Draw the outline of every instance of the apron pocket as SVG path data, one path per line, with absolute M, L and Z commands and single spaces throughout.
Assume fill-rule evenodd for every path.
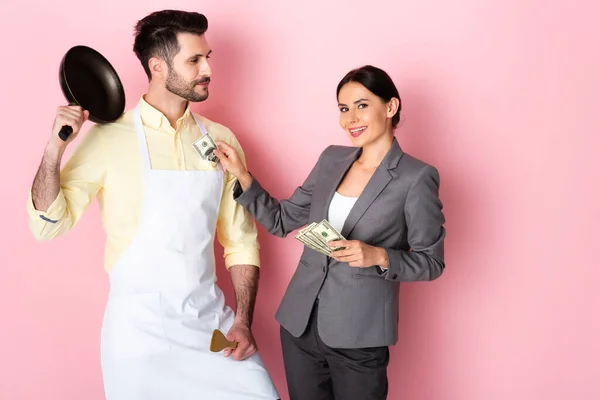
M 170 346 L 165 336 L 163 323 L 160 292 L 152 293 L 128 295 L 120 295 L 109 298 L 103 327 L 102 346 L 104 355 L 111 359 L 118 359 L 140 357 L 146 356 L 170 350 Z

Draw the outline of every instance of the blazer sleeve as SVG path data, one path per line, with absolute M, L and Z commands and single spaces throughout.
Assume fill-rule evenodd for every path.
M 296 189 L 290 198 L 285 200 L 278 200 L 270 195 L 261 185 L 254 176 L 251 185 L 244 192 L 237 181 L 233 192 L 234 199 L 251 213 L 257 222 L 261 225 L 271 234 L 280 237 L 285 237 L 291 232 L 299 228 L 308 224 L 313 192 L 325 151 L 324 151 L 310 173 L 302 185 Z
M 410 251 L 386 249 L 388 255 L 389 265 L 384 275 L 386 280 L 397 281 L 430 281 L 440 277 L 445 267 L 444 254 L 444 240 L 446 233 L 444 226 L 445 218 L 442 212 L 442 204 L 438 196 L 440 180 L 438 170 L 429 165 L 420 170 L 408 193 L 405 209 L 405 216 L 407 224 L 407 240 L 410 247 Z

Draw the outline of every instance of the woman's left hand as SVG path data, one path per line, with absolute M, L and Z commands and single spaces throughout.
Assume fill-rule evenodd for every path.
M 363 268 L 377 265 L 383 268 L 388 268 L 388 260 L 387 253 L 384 248 L 371 246 L 357 240 L 341 240 L 337 241 L 328 242 L 327 245 L 332 248 L 346 247 L 342 250 L 334 251 L 329 256 L 339 262 L 345 262 L 349 264 L 349 266 Z

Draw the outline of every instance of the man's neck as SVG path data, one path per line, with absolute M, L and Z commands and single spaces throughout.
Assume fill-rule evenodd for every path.
M 184 113 L 188 104 L 186 100 L 170 92 L 163 87 L 159 87 L 150 83 L 148 91 L 144 97 L 144 100 L 149 104 L 164 114 L 168 120 L 171 126 L 175 129 L 177 128 L 177 121 Z

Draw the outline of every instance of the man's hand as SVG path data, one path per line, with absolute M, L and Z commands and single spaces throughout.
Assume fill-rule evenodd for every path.
M 349 266 L 363 268 L 377 265 L 383 268 L 388 268 L 388 262 L 387 252 L 383 248 L 371 246 L 356 240 L 339 240 L 328 242 L 327 245 L 332 248 L 345 247 L 344 250 L 333 251 L 330 256 L 332 258 L 339 262 L 345 262 L 349 264 Z
M 60 106 L 57 110 L 51 137 L 46 146 L 43 157 L 33 182 L 32 187 L 32 199 L 35 209 L 41 211 L 47 211 L 50 206 L 58 196 L 60 189 L 60 167 L 63 154 L 68 144 L 73 141 L 79 132 L 83 123 L 89 118 L 89 112 L 84 110 L 79 106 Z M 72 127 L 73 131 L 65 142 L 58 135 L 63 125 L 68 125 Z
M 234 323 L 226 336 L 228 340 L 238 342 L 238 346 L 235 350 L 225 349 L 224 353 L 226 357 L 232 354 L 235 360 L 243 360 L 253 355 L 257 350 L 256 343 L 251 332 L 252 320 L 258 285 L 259 269 L 256 265 L 232 265 L 229 270 L 231 277 L 236 299 L 236 310 Z
M 228 332 L 226 336 L 228 340 L 237 342 L 238 344 L 235 350 L 228 348 L 224 349 L 224 356 L 228 357 L 232 354 L 234 359 L 239 361 L 244 360 L 256 353 L 257 349 L 256 343 L 249 327 L 240 323 L 234 323 L 230 330 Z
M 52 131 L 52 135 L 47 147 L 49 147 L 56 150 L 63 149 L 71 142 L 73 141 L 79 132 L 83 124 L 89 118 L 89 113 L 87 110 L 83 110 L 81 106 L 59 106 L 56 115 Z M 66 141 L 63 141 L 58 135 L 63 125 L 71 126 L 72 132 Z

